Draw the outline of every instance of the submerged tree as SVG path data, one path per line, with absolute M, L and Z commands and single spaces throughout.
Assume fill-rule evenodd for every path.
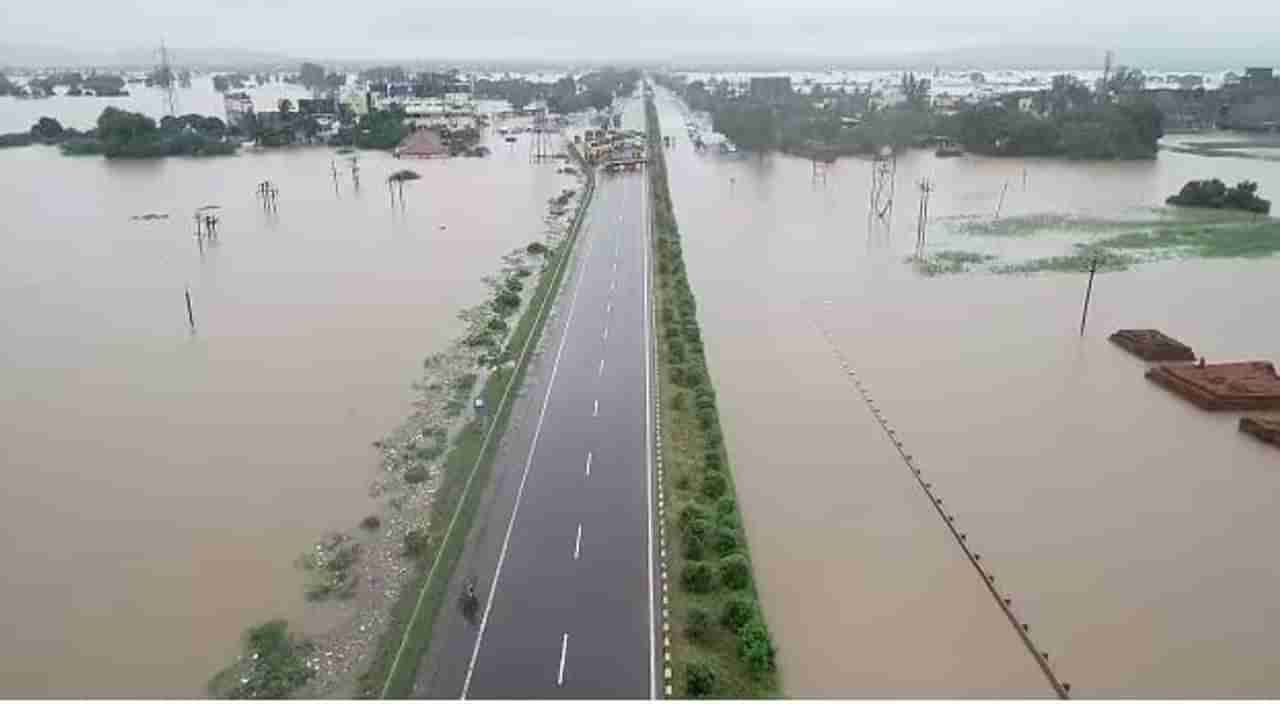
M 389 189 L 392 193 L 392 202 L 394 206 L 395 193 L 394 188 L 398 186 L 400 201 L 403 207 L 404 201 L 403 190 L 405 181 L 417 180 L 421 178 L 420 174 L 410 169 L 401 169 L 391 174 L 387 180 Z

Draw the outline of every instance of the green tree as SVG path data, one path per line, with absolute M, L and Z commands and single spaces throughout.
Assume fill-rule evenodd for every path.
M 299 82 L 305 87 L 314 91 L 326 87 L 326 72 L 323 66 L 313 63 L 305 62 L 301 64 L 299 75 Z
M 707 698 L 713 696 L 716 692 L 719 680 L 718 670 L 709 662 L 701 659 L 694 659 L 687 664 L 685 672 L 685 688 L 688 695 L 692 698 Z
M 153 136 L 157 130 L 156 121 L 142 114 L 121 110 L 110 105 L 102 111 L 97 121 L 97 136 L 105 142 L 114 143 L 122 143 L 139 141 Z
M 774 670 L 776 652 L 767 628 L 761 620 L 757 617 L 745 625 L 738 631 L 737 650 L 739 657 L 747 664 L 749 669 L 756 675 L 764 675 Z
M 690 606 L 686 613 L 685 634 L 692 640 L 700 640 L 706 638 L 709 633 L 712 626 L 712 618 L 710 612 L 704 608 L 697 606 Z
M 750 585 L 751 579 L 750 563 L 745 556 L 739 553 L 734 553 L 721 558 L 719 562 L 719 572 L 721 581 L 728 589 L 744 589 Z
M 1140 69 L 1129 67 L 1119 66 L 1109 79 L 1106 86 L 1108 95 L 1121 95 L 1140 93 L 1145 86 L 1145 76 Z
M 1049 112 L 1053 114 L 1060 114 L 1068 111 L 1085 107 L 1091 102 L 1091 94 L 1089 88 L 1080 81 L 1076 76 L 1069 74 L 1060 74 L 1052 77 L 1051 84 L 1046 100 Z
M 35 138 L 46 143 L 55 141 L 64 135 L 64 128 L 55 118 L 47 117 L 42 117 L 31 127 L 30 132 Z
M 715 572 L 708 563 L 697 561 L 690 561 L 685 564 L 681 577 L 683 587 L 690 593 L 706 593 L 712 591 L 715 587 Z
M 746 594 L 732 594 L 725 601 L 721 611 L 720 624 L 735 632 L 754 619 L 758 611 L 757 605 L 754 598 Z
M 5 74 L 0 73 L 0 96 L 15 95 L 19 94 L 21 90 L 19 86 L 11 81 Z

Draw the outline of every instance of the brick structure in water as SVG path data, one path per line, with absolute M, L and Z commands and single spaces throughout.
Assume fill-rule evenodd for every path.
M 1280 409 L 1280 379 L 1272 362 L 1250 361 L 1204 365 L 1159 365 L 1148 370 L 1144 376 L 1207 410 L 1259 410 Z
M 1108 338 L 1114 343 L 1146 361 L 1196 361 L 1192 348 L 1158 330 L 1150 329 L 1121 329 Z
M 1280 418 L 1245 417 L 1240 420 L 1239 431 L 1253 435 L 1263 441 L 1271 444 L 1280 447 Z

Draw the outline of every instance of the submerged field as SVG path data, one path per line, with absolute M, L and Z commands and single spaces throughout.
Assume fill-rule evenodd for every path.
M 1012 273 L 1063 272 L 1087 270 L 1095 260 L 1100 270 L 1119 271 L 1147 262 L 1175 258 L 1255 258 L 1272 256 L 1280 251 L 1280 219 L 1248 217 L 1222 211 L 1183 209 L 1174 216 L 1141 220 L 1103 219 L 1052 214 L 1023 216 L 997 220 L 956 219 L 939 223 L 939 228 L 947 232 L 947 247 L 912 260 L 920 274 L 932 276 L 972 272 L 1006 274 Z M 1060 244 L 1061 253 L 1019 256 L 1017 243 L 1005 242 L 1001 255 L 990 252 L 994 241 L 1011 239 L 1039 240 Z

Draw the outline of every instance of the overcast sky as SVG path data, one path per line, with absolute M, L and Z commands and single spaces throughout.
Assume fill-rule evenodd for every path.
M 559 0 L 542 7 L 502 0 L 378 0 L 371 2 L 320 0 L 135 0 L 125 3 L 96 0 L 6 0 L 0 43 L 101 50 L 155 45 L 162 36 L 170 46 L 268 51 L 321 58 L 378 59 L 448 58 L 467 59 L 662 59 L 667 57 L 790 56 L 850 57 L 1003 45 L 1028 46 L 1043 44 L 1118 48 L 1275 48 L 1280 5 L 1270 0 L 1243 0 L 1210 7 L 1200 2 L 1085 0 L 914 0 L 729 0 L 622 2 L 611 0 Z

